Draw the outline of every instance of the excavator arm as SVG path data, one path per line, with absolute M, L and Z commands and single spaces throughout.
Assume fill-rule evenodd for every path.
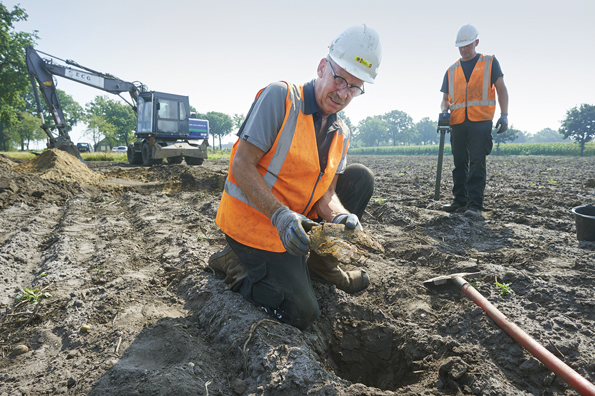
M 132 103 L 123 98 L 135 111 L 139 93 L 147 90 L 144 84 L 125 82 L 109 74 L 98 72 L 80 65 L 70 59 L 63 62 L 76 67 L 69 67 L 56 63 L 51 59 L 42 59 L 36 50 L 30 46 L 26 47 L 26 63 L 36 101 L 37 109 L 42 122 L 41 127 L 49 137 L 48 148 L 56 148 L 66 151 L 75 156 L 84 163 L 76 146 L 71 140 L 69 135 L 70 127 L 66 125 L 53 77 L 58 76 L 90 86 L 117 95 L 124 93 L 129 93 Z M 54 124 L 46 124 L 38 92 L 42 94 L 54 121 Z

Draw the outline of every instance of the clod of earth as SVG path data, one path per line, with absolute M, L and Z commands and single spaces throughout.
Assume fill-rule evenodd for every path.
M 29 350 L 28 346 L 24 345 L 18 345 L 13 349 L 12 354 L 15 356 L 17 356 L 28 352 Z
M 363 230 L 346 228 L 343 224 L 325 223 L 319 226 L 314 226 L 309 233 L 310 239 L 310 248 L 319 255 L 325 257 L 332 256 L 341 262 L 348 264 L 359 259 L 367 251 L 378 253 L 384 253 L 384 248 L 375 239 L 371 234 Z

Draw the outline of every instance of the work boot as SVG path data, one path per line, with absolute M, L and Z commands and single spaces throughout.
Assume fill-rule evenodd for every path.
M 442 208 L 443 211 L 450 212 L 454 212 L 460 209 L 466 208 L 466 204 L 462 204 L 456 201 L 454 201 L 450 204 L 444 205 Z
M 308 268 L 310 272 L 311 279 L 317 280 L 336 285 L 340 289 L 348 293 L 355 293 L 365 289 L 369 286 L 370 282 L 368 274 L 364 270 L 344 271 L 339 266 L 339 261 L 332 256 L 322 257 L 311 250 L 307 262 Z
M 230 290 L 240 281 L 246 278 L 247 274 L 237 255 L 233 251 L 229 244 L 226 244 L 224 249 L 210 256 L 208 263 L 209 267 L 217 272 L 222 273 L 227 276 L 224 281 Z
M 469 209 L 465 211 L 464 216 L 470 218 L 480 218 L 481 216 L 481 209 L 476 207 L 470 207 Z

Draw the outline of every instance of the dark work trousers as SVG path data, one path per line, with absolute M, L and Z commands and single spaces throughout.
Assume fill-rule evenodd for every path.
M 492 121 L 487 121 L 473 122 L 466 119 L 462 124 L 454 125 L 452 127 L 450 140 L 452 152 L 454 158 L 453 181 L 453 188 L 454 202 L 466 205 L 471 208 L 483 209 L 484 192 L 486 184 L 486 156 L 490 154 L 493 146 L 491 131 L 492 127 Z
M 278 253 L 261 250 L 246 246 L 226 236 L 227 241 L 246 269 L 247 277 L 235 285 L 233 290 L 240 293 L 246 299 L 281 321 L 294 326 L 302 330 L 306 328 L 320 316 L 320 311 L 311 282 L 305 256 L 294 256 L 286 252 Z M 336 188 L 337 195 L 344 207 L 351 213 L 355 213 L 361 218 L 374 191 L 374 175 L 371 170 L 360 164 L 353 164 L 348 166 L 343 174 L 339 176 Z

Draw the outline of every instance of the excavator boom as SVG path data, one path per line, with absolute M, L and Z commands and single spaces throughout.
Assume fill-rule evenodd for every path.
M 42 59 L 36 50 L 31 46 L 26 47 L 26 63 L 36 101 L 38 113 L 42 121 L 41 127 L 49 137 L 48 148 L 57 148 L 68 152 L 76 157 L 85 164 L 78 150 L 68 134 L 70 127 L 66 125 L 64 115 L 59 100 L 56 87 L 54 83 L 54 76 L 58 76 L 100 89 L 113 94 L 129 93 L 132 100 L 130 104 L 135 111 L 139 93 L 146 91 L 144 84 L 122 81 L 111 75 L 93 71 L 72 61 L 64 61 L 68 64 L 76 67 L 70 67 L 55 63 L 51 60 Z M 38 92 L 41 92 L 54 121 L 53 125 L 46 123 Z

